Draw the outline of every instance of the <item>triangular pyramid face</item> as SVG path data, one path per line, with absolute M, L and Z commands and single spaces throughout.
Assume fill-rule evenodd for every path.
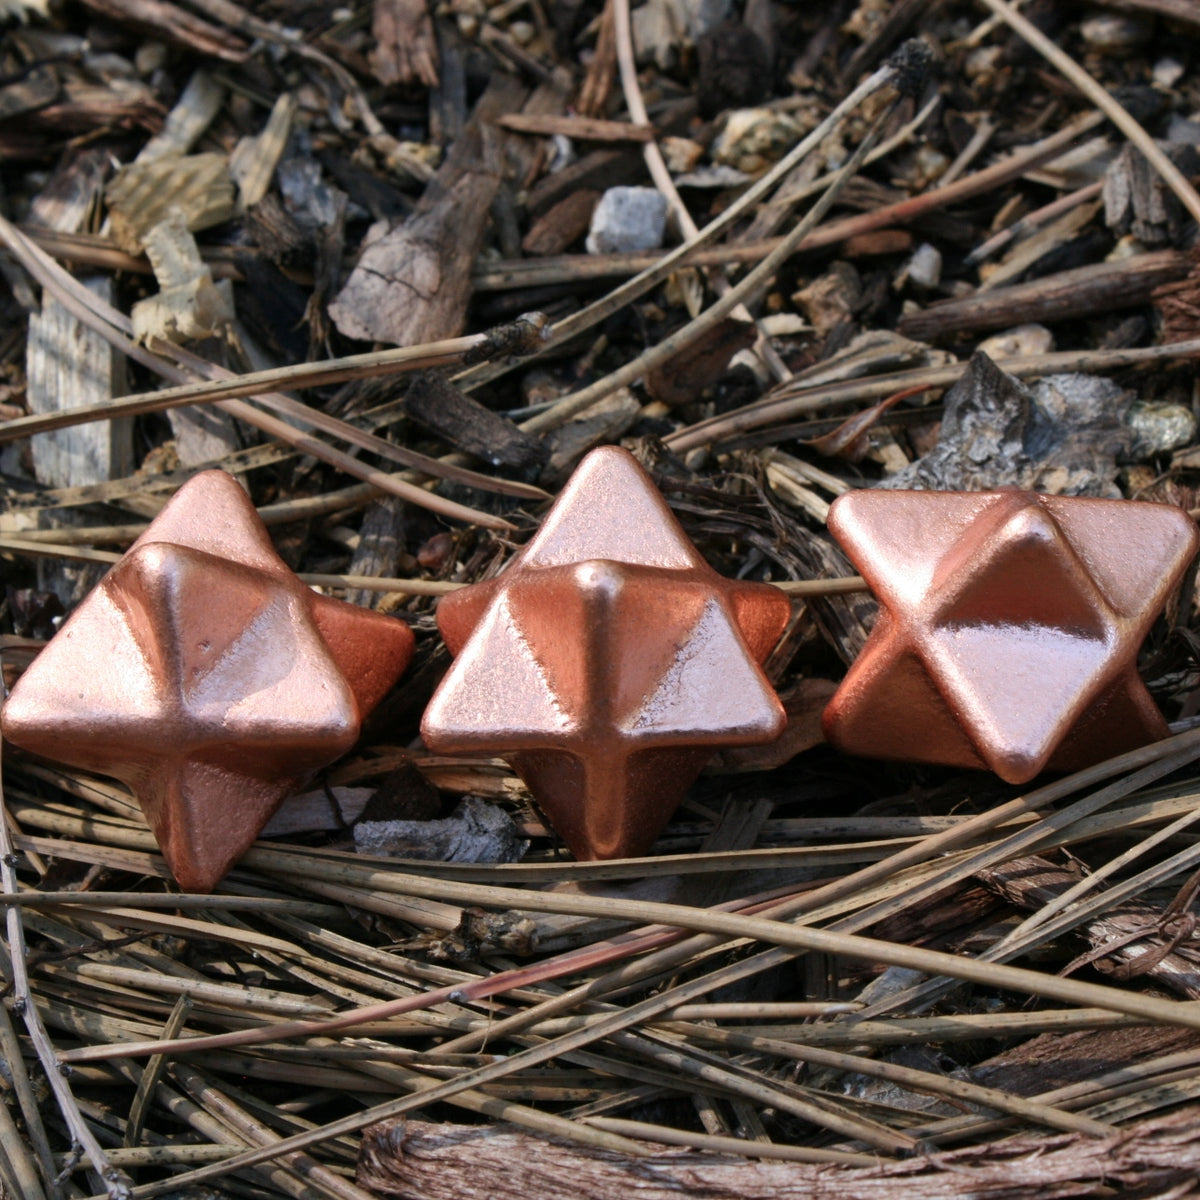
M 1043 500 L 1112 607 L 1124 618 L 1149 624 L 1177 582 L 1177 577 L 1195 553 L 1200 539 L 1194 520 L 1181 510 L 1169 505 L 1122 501 L 1072 499 L 1068 502 L 1049 496 Z
M 279 589 L 260 573 L 186 547 L 148 542 L 131 551 L 109 577 L 114 600 L 123 607 L 141 645 L 162 672 L 186 698 L 201 685 L 219 661 L 237 643 Z
M 984 768 L 988 765 L 964 733 L 952 711 L 917 655 L 902 645 L 889 614 L 883 610 L 865 646 L 822 715 L 826 738 L 844 753 L 874 758 L 924 761 L 971 768 Z
M 226 560 L 238 562 L 277 574 L 291 574 L 273 547 L 268 532 L 247 494 L 232 476 L 220 470 L 209 470 L 194 476 L 172 498 L 132 546 L 131 550 L 152 542 L 169 543 L 193 548 Z
M 1010 782 L 1024 782 L 1042 770 L 1055 747 L 1106 680 L 1111 670 L 1109 643 L 1101 639 L 1050 628 L 976 624 L 935 628 L 925 646 L 929 665 L 991 769 Z
M 600 559 L 670 568 L 689 568 L 706 566 L 648 476 L 629 453 L 611 445 L 592 451 L 574 472 L 535 536 L 512 566 L 543 567 Z
M 505 589 L 505 607 L 522 642 L 522 653 L 537 664 L 539 675 L 563 711 L 572 715 L 574 726 L 603 716 L 594 702 L 598 683 L 613 668 L 606 641 L 614 621 L 615 609 L 625 583 L 622 565 L 604 562 L 575 564 L 516 574 Z M 514 685 L 513 698 L 522 697 Z M 608 697 L 603 697 L 600 706 L 603 710 Z
M 440 597 L 437 605 L 436 616 L 439 634 L 452 656 L 458 655 L 494 600 L 501 582 L 494 579 L 474 584 Z
M 653 568 L 624 568 L 630 575 L 608 619 L 603 654 L 606 661 L 603 690 L 610 723 L 623 734 L 648 732 L 659 724 L 651 711 L 668 680 L 679 673 L 683 659 L 697 652 L 696 632 L 711 594 L 704 584 L 677 578 Z M 690 697 L 693 710 L 699 713 L 708 697 L 702 694 Z
M 771 740 L 782 732 L 786 719 L 781 704 L 750 657 L 726 610 L 717 600 L 709 598 L 686 635 L 676 643 L 672 663 L 658 677 L 652 690 L 621 705 L 629 715 L 621 724 L 626 733 L 642 742 L 648 739 L 670 740 L 684 735 L 694 742 L 709 739 L 724 745 Z
M 632 755 L 588 756 L 587 760 L 559 751 L 521 752 L 508 756 L 514 768 L 529 787 L 542 811 L 576 858 L 583 861 L 633 857 L 647 853 L 713 751 L 708 747 L 667 747 L 638 752 Z
M 927 593 L 943 558 L 958 544 L 964 532 L 991 508 L 1006 501 L 1002 493 L 965 494 L 859 489 L 837 498 L 830 510 L 827 526 L 882 601 L 896 608 L 898 614 L 913 609 Z
M 422 723 L 422 734 L 429 748 L 438 753 L 505 751 L 531 738 L 557 739 L 576 731 L 574 717 L 559 705 L 535 653 L 514 619 L 505 595 L 501 593 L 449 670 L 427 708 Z
M 770 585 L 739 583 L 729 587 L 727 595 L 736 622 L 749 652 L 755 661 L 762 665 L 773 650 L 791 619 L 792 607 L 788 596 L 778 588 Z
M 165 770 L 155 786 L 138 789 L 143 810 L 172 872 L 184 892 L 210 892 L 252 844 L 296 782 L 293 778 L 266 781 L 235 773 L 211 763 L 192 761 Z
M 1170 734 L 1167 723 L 1137 673 L 1130 668 L 1087 707 L 1062 743 L 1055 750 L 1048 765 L 1053 769 L 1073 771 L 1166 737 Z
M 365 718 L 387 694 L 410 662 L 414 651 L 415 639 L 411 629 L 401 619 L 313 593 L 308 598 L 314 623 L 338 669 L 353 691 L 361 719 Z
M 1111 620 L 1105 604 L 1053 518 L 1036 505 L 1030 505 L 1018 511 L 976 549 L 971 563 L 938 584 L 948 593 L 933 618 L 937 626 L 988 625 L 1059 630 L 1080 636 L 1105 639 Z
M 15 686 L 0 714 L 5 737 L 25 749 L 62 762 L 124 776 L 132 757 L 141 758 L 127 737 L 130 728 L 145 728 L 147 745 L 160 743 L 153 730 L 161 719 L 156 677 L 129 627 L 123 608 L 114 602 L 106 577 L 43 649 Z M 86 659 L 79 647 L 88 648 Z
M 197 740 L 205 737 L 201 730 L 210 730 L 212 743 L 253 745 L 255 755 L 287 755 L 301 771 L 316 763 L 328 762 L 351 747 L 360 732 L 357 701 L 312 622 L 304 599 L 281 587 L 269 589 L 268 603 L 258 611 L 206 673 L 193 678 L 184 693 L 189 718 L 195 725 Z

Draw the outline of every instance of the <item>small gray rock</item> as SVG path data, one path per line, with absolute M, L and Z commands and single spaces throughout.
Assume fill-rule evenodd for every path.
M 667 201 L 656 189 L 643 187 L 613 187 L 605 192 L 594 210 L 586 243 L 587 253 L 596 255 L 657 249 L 662 244 L 667 214 Z

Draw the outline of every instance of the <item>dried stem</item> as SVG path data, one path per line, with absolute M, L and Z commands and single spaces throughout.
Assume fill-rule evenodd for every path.
M 7 939 L 14 1005 L 20 1013 L 59 1109 L 73 1140 L 91 1160 L 94 1173 L 101 1183 L 109 1200 L 131 1200 L 130 1181 L 107 1160 L 101 1147 L 80 1111 L 41 1019 L 30 985 L 27 967 L 23 917 L 20 908 L 11 907 L 6 910 Z M 15 867 L 17 860 L 9 833 L 5 800 L 0 788 L 0 887 L 6 895 L 18 891 Z
M 1104 88 L 1096 80 L 1040 30 L 1003 0 L 980 0 L 1072 83 L 1123 132 L 1161 176 L 1195 221 L 1200 222 L 1200 196 L 1185 175 L 1171 161 L 1135 118 Z

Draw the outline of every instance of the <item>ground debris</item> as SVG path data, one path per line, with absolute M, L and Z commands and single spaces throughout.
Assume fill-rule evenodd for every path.
M 270 0 L 90 0 L 67 6 L 0 2 L 0 314 L 0 666 L 10 687 L 87 587 L 197 468 L 222 467 L 247 488 L 284 560 L 321 590 L 409 625 L 417 654 L 350 751 L 289 800 L 214 896 L 179 896 L 130 795 L 115 783 L 4 749 L 4 901 L 0 1192 L 24 1196 L 102 1192 L 80 1155 L 106 1155 L 140 1187 L 261 1196 L 581 1196 L 862 1197 L 1189 1196 L 1197 1178 L 1195 815 L 1200 616 L 1190 581 L 1146 637 L 1140 671 L 1177 738 L 1076 779 L 1038 778 L 1020 793 L 984 772 L 848 758 L 824 742 L 824 706 L 876 624 L 879 608 L 824 525 L 833 502 L 854 488 L 1006 488 L 1160 501 L 1200 513 L 1198 211 L 1200 77 L 1181 37 L 1200 29 L 1192 0 L 1101 0 L 1091 8 L 1033 0 L 1020 10 L 1088 75 L 1041 56 L 1000 3 L 528 0 Z M 616 441 L 635 452 L 706 559 L 724 576 L 788 588 L 791 620 L 763 667 L 790 715 L 780 741 L 715 755 L 645 861 L 575 863 L 504 759 L 434 756 L 420 741 L 420 718 L 450 659 L 435 626 L 440 594 L 499 575 L 586 451 Z M 117 405 L 121 416 L 3 440 L 10 422 L 85 404 Z M 869 135 L 876 142 L 802 241 L 784 246 Z M 618 238 L 607 207 L 628 188 L 653 212 Z M 164 410 L 175 387 L 220 397 Z M 861 83 L 870 94 L 818 129 Z M 1156 146 L 1184 176 L 1159 175 Z

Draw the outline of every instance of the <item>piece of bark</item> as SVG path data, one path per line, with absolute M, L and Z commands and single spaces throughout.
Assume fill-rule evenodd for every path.
M 510 113 L 497 118 L 496 124 L 513 132 L 546 136 L 560 135 L 580 140 L 612 142 L 630 141 L 644 143 L 654 139 L 654 130 L 652 126 L 573 115 Z
M 1112 1138 L 1100 1139 L 1077 1134 L 1025 1135 L 988 1145 L 865 1168 L 848 1168 L 724 1157 L 647 1145 L 648 1157 L 632 1158 L 547 1137 L 520 1133 L 505 1125 L 471 1126 L 392 1120 L 365 1129 L 358 1164 L 357 1183 L 376 1195 L 397 1200 L 607 1200 L 675 1200 L 701 1196 L 708 1200 L 904 1200 L 916 1196 L 929 1200 L 1038 1200 L 1049 1197 L 1110 1197 L 1124 1186 L 1137 1186 L 1139 1195 L 1195 1196 L 1192 1186 L 1200 1169 L 1200 1125 L 1194 1105 L 1168 1115 L 1130 1124 Z
M 699 344 L 691 346 L 648 373 L 645 381 L 648 393 L 655 400 L 672 407 L 692 402 L 720 378 L 735 355 L 753 345 L 758 334 L 753 323 L 726 317 Z
M 353 553 L 347 573 L 355 576 L 394 577 L 398 574 L 398 565 L 405 546 L 406 521 L 405 504 L 399 497 L 389 496 L 372 502 L 365 511 L 359 531 L 359 542 Z M 350 603 L 366 607 L 377 607 L 386 594 L 363 589 L 348 591 L 345 598 Z
M 605 0 L 596 35 L 595 49 L 577 98 L 576 107 L 580 114 L 591 117 L 602 117 L 608 110 L 607 105 L 615 79 L 616 63 L 615 12 L 613 0 Z
M 1190 937 L 1192 914 L 1189 910 L 1176 914 L 1135 901 L 1115 904 L 1076 929 L 1092 947 L 1075 965 L 1088 961 L 1095 969 L 1122 979 L 1142 976 L 1190 999 L 1200 999 L 1200 951 Z M 979 872 L 979 880 L 1022 908 L 1033 912 L 1079 882 L 1075 874 L 1045 859 L 1030 856 Z
M 499 188 L 504 169 L 500 135 L 492 123 L 495 117 L 519 107 L 528 93 L 510 76 L 497 73 L 477 104 L 468 123 L 422 197 L 413 216 L 367 245 L 345 286 L 328 308 L 331 319 L 346 337 L 404 346 L 455 336 L 462 330 L 471 289 L 471 266 L 483 240 L 486 224 L 480 215 L 487 212 Z
M 99 403 L 126 392 L 123 359 L 101 336 L 83 327 L 75 317 L 48 295 L 39 314 L 31 315 L 27 347 L 27 399 L 30 413 L 45 413 Z M 98 483 L 128 475 L 132 469 L 132 425 L 129 418 L 114 422 L 91 422 L 36 435 L 32 440 L 33 461 L 38 481 L 48 487 L 68 487 Z M 86 286 L 103 301 L 111 304 L 114 299 L 112 281 L 105 277 L 84 280 Z
M 48 106 L 59 96 L 61 90 L 58 76 L 50 66 L 44 65 L 33 68 L 20 79 L 0 88 L 0 120 L 7 120 L 24 113 Z
M 171 155 L 183 155 L 189 152 L 221 110 L 226 99 L 226 89 L 207 70 L 199 69 L 193 73 L 180 96 L 168 114 L 161 131 L 148 141 L 137 155 L 137 163 L 145 163 Z
M 250 52 L 247 43 L 225 30 L 165 0 L 83 0 L 88 8 L 120 24 L 131 26 L 151 36 L 183 47 L 191 53 L 216 57 L 232 63 L 243 63 Z
M 883 229 L 864 234 L 848 239 L 841 249 L 842 256 L 847 259 L 854 259 L 903 253 L 912 249 L 914 237 L 908 230 L 894 229 Z
M 1147 304 L 1158 287 L 1187 276 L 1190 266 L 1188 256 L 1178 250 L 1163 250 L 1115 262 L 1105 262 L 1055 274 L 1026 283 L 939 303 L 901 318 L 896 328 L 905 336 L 926 341 L 936 341 L 963 333 L 1000 328 L 1031 322 L 1055 322 Z
M 65 234 L 78 233 L 94 208 L 96 198 L 110 172 L 111 155 L 102 148 L 94 147 L 76 154 L 67 156 L 61 168 L 51 175 L 31 203 L 28 218 L 30 225 Z
M 30 413 L 46 413 L 105 401 L 128 391 L 124 359 L 115 349 L 46 293 L 39 313 L 31 314 L 26 345 L 27 403 Z M 36 478 L 45 486 L 62 488 L 94 484 L 129 475 L 133 466 L 132 422 L 129 418 L 71 426 L 33 437 L 31 447 Z M 53 178 L 32 204 L 32 214 L 42 223 L 65 232 L 77 232 L 92 211 L 104 178 L 103 152 L 81 154 Z M 42 559 L 38 564 L 38 590 L 56 593 L 68 609 L 102 573 L 93 566 L 78 566 Z M 112 304 L 116 296 L 111 276 L 100 276 L 81 281 L 102 301 Z M 85 522 L 76 511 L 42 512 L 40 521 L 45 527 Z
M 644 177 L 645 169 L 639 151 L 631 149 L 594 151 L 559 171 L 545 177 L 532 188 L 527 198 L 526 206 L 531 218 L 536 219 L 565 198 L 580 189 L 602 191 L 610 187 L 635 183 Z
M 542 214 L 532 225 L 522 242 L 522 250 L 526 255 L 535 256 L 562 254 L 583 237 L 589 228 L 592 214 L 602 194 L 600 191 L 582 188 L 569 194 Z
M 306 832 L 347 830 L 364 812 L 374 793 L 370 787 L 326 787 L 286 798 L 261 832 L 260 838 L 273 839 Z
M 582 411 L 572 420 L 546 435 L 544 439 L 550 450 L 550 458 L 541 476 L 542 484 L 552 488 L 563 482 L 581 457 L 596 445 L 616 441 L 634 424 L 641 412 L 641 404 L 628 388 L 620 388 Z
M 123 249 L 135 254 L 143 247 L 145 234 L 175 211 L 181 212 L 186 228 L 192 231 L 205 229 L 230 219 L 235 213 L 234 186 L 225 155 L 207 153 L 187 156 L 166 155 L 146 162 L 138 161 L 123 168 L 105 190 L 114 238 Z
M 76 77 L 64 80 L 62 98 L 24 115 L 20 123 L 44 137 L 84 133 L 100 128 L 120 127 L 129 128 L 136 126 L 153 133 L 160 127 L 164 112 L 150 88 L 138 81 L 123 79 L 106 86 Z
M 429 91 L 429 141 L 440 147 L 451 145 L 459 138 L 467 120 L 467 91 L 466 68 L 467 48 L 455 25 L 440 20 L 438 28 L 439 67 L 440 83 Z
M 1136 147 L 1127 143 L 1105 172 L 1103 188 L 1105 223 L 1117 235 L 1131 234 L 1145 245 L 1179 244 L 1187 220 L 1181 202 L 1159 173 Z M 1200 172 L 1200 159 L 1195 146 L 1185 143 L 1163 144 L 1158 147 L 1183 174 L 1192 177 Z
M 339 282 L 345 240 L 345 225 L 348 200 L 346 193 L 330 187 L 332 201 L 330 218 L 317 229 L 315 240 L 316 254 L 312 290 L 306 305 L 305 316 L 309 329 L 308 359 L 314 361 L 322 356 L 333 357 L 334 353 L 330 346 L 331 330 L 326 298 L 333 293 Z
M 971 1067 L 971 1079 L 983 1085 L 1023 1096 L 1033 1096 L 1092 1079 L 1131 1064 L 1200 1047 L 1200 1034 L 1190 1029 L 1148 1026 L 1117 1029 L 1104 1029 L 1040 1034 Z
M 442 436 L 454 446 L 489 463 L 522 471 L 542 465 L 549 455 L 544 444 L 523 431 L 513 422 L 488 409 L 464 394 L 441 376 L 428 373 L 417 376 L 413 381 L 406 396 L 405 409 L 411 418 Z
M 240 139 L 230 158 L 230 172 L 238 188 L 240 208 L 245 208 L 259 203 L 268 192 L 276 168 L 286 148 L 298 102 L 294 93 L 284 93 L 277 98 L 266 124 L 257 136 Z
M 438 86 L 437 46 L 426 0 L 373 0 L 372 31 L 376 44 L 369 57 L 370 66 L 379 82 L 387 86 L 398 84 L 406 86 L 416 81 L 430 88 Z
M 265 256 L 277 265 L 292 268 L 303 268 L 311 266 L 315 250 L 314 245 L 315 232 L 303 226 L 285 208 L 277 193 L 272 191 L 244 214 L 243 228 L 248 239 Z

